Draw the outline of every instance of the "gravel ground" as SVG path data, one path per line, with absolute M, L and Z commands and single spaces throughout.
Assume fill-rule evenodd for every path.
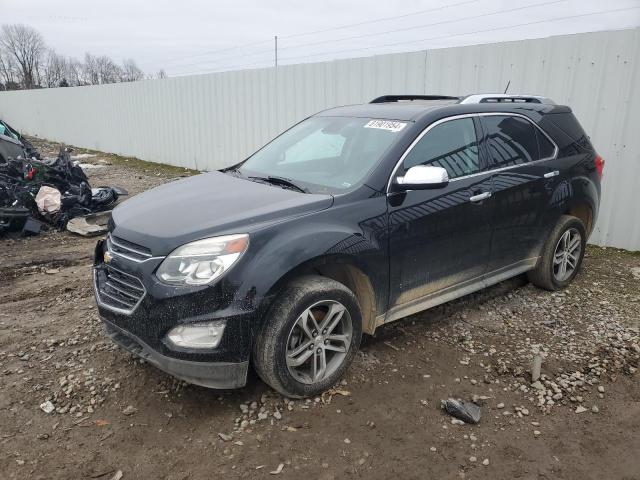
M 319 398 L 292 402 L 278 395 L 253 376 L 246 388 L 235 391 L 212 391 L 179 382 L 117 348 L 103 335 L 92 293 L 90 263 L 94 241 L 53 230 L 34 238 L 0 238 L 0 479 L 146 478 L 161 479 L 250 478 L 349 478 L 640 479 L 640 387 L 638 383 L 640 308 L 640 254 L 589 246 L 582 272 L 568 289 L 555 293 L 540 291 L 520 277 L 380 329 L 374 337 L 366 337 L 359 355 L 342 383 Z M 81 159 L 102 167 L 88 170 L 93 185 L 119 185 L 135 194 L 190 172 L 102 154 Z M 478 425 L 461 425 L 440 408 L 442 398 L 475 399 L 482 407 L 482 418 Z M 541 379 L 532 383 L 530 366 L 535 356 L 542 358 Z M 53 142 L 35 142 L 44 153 L 58 148 Z

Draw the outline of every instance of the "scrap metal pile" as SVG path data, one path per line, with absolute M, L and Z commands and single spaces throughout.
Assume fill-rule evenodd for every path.
M 92 188 L 83 170 L 70 157 L 70 149 L 62 148 L 56 158 L 41 158 L 36 150 L 12 129 L 0 120 L 0 235 L 6 231 L 20 231 L 24 234 L 37 234 L 47 224 L 64 230 L 72 219 L 81 217 L 86 225 L 86 217 L 93 219 L 96 212 L 105 212 L 111 210 L 121 195 L 127 195 L 126 191 L 113 187 L 104 187 Z M 1 155 L 3 151 L 14 153 L 22 153 L 18 156 L 5 158 Z

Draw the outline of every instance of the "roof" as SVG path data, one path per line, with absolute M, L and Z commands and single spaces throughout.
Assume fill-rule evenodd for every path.
M 372 103 L 337 107 L 325 110 L 316 115 L 321 116 L 335 116 L 369 118 L 376 118 L 388 120 L 416 121 L 431 112 L 446 109 L 447 114 L 461 114 L 479 112 L 505 112 L 524 111 L 537 112 L 541 114 L 562 111 L 571 111 L 568 107 L 557 105 L 551 100 L 544 97 L 529 95 L 477 94 L 464 97 L 427 96 L 421 95 L 388 95 L 376 98 Z
M 355 105 L 336 107 L 318 113 L 318 116 L 338 116 L 351 117 L 374 118 L 392 120 L 413 121 L 420 117 L 425 113 L 442 107 L 456 104 L 459 100 L 438 100 L 424 101 L 419 101 L 398 102 L 380 103 L 374 103 Z

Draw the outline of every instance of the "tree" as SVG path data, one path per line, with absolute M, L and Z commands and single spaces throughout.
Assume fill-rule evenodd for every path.
M 40 33 L 32 28 L 22 24 L 13 24 L 11 25 L 3 25 L 0 34 L 0 47 L 11 56 L 16 61 L 19 68 L 20 79 L 24 88 L 33 88 L 37 86 L 38 74 L 38 68 L 41 57 L 45 49 L 44 41 Z
M 0 84 L 5 90 L 14 89 L 9 86 L 17 86 L 18 68 L 16 63 L 12 56 L 1 48 L 0 49 Z
M 164 69 L 160 69 L 156 74 L 156 78 L 159 79 L 163 79 L 167 78 L 167 75 Z
M 49 87 L 58 87 L 64 80 L 66 84 L 66 74 L 68 73 L 67 64 L 67 60 L 64 56 L 57 54 L 54 50 L 49 50 L 45 62 L 42 74 L 44 86 Z
M 100 78 L 98 70 L 96 57 L 95 57 L 88 53 L 85 54 L 84 62 L 82 66 L 82 83 L 85 85 L 96 85 L 100 83 Z
M 137 66 L 136 62 L 132 59 L 126 59 L 123 61 L 122 74 L 121 81 L 126 82 L 130 82 L 142 80 L 144 79 L 144 72 Z
M 96 67 L 98 74 L 100 84 L 104 84 L 115 83 L 119 81 L 122 77 L 122 71 L 118 65 L 109 57 L 105 55 L 95 58 L 96 63 Z

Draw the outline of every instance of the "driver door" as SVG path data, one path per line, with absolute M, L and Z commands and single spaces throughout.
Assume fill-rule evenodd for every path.
M 410 168 L 417 165 L 438 166 L 446 169 L 450 179 L 447 185 L 439 188 L 388 193 L 388 202 L 390 237 L 390 295 L 388 321 L 408 315 L 459 296 L 461 290 L 479 285 L 488 264 L 492 229 L 489 197 L 492 191 L 491 174 L 487 173 L 479 148 L 479 126 L 477 115 L 440 120 L 427 128 L 405 154 L 396 176 L 401 176 Z

